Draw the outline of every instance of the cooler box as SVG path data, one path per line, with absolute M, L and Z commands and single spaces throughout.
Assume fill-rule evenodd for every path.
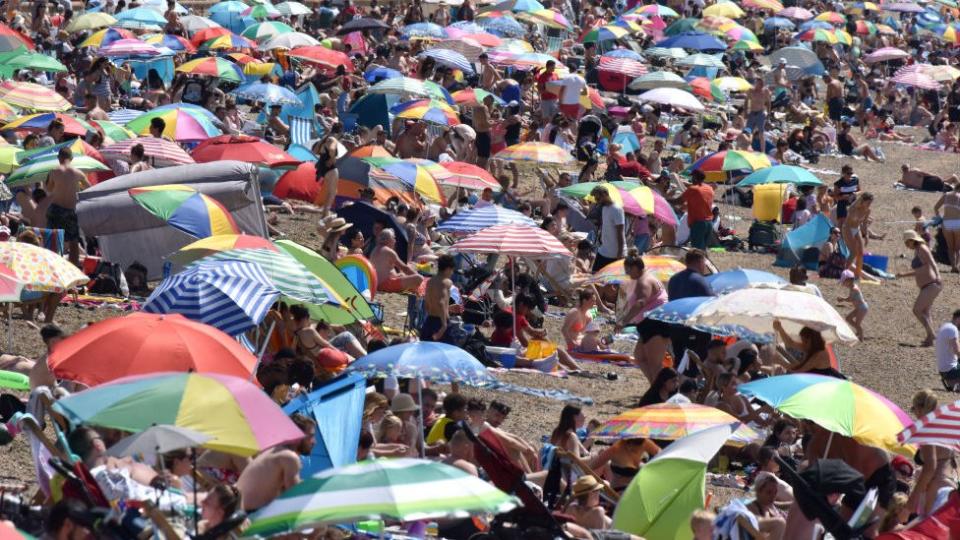
M 756 220 L 781 222 L 781 207 L 786 197 L 788 186 L 787 184 L 766 184 L 764 185 L 758 185 L 753 187 L 754 200 L 753 205 L 753 216 Z
M 513 368 L 516 363 L 517 353 L 516 349 L 510 348 L 488 346 L 484 348 L 486 356 L 489 360 L 498 362 L 505 368 Z

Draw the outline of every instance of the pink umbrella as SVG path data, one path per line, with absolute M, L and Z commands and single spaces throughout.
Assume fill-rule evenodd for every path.
M 916 4 L 908 2 L 897 2 L 893 3 L 880 5 L 881 9 L 887 11 L 907 13 L 923 13 L 924 8 Z
M 912 73 L 903 73 L 899 75 L 896 75 L 891 79 L 894 83 L 907 86 L 912 86 L 929 90 L 936 90 L 940 88 L 940 83 L 939 83 L 931 77 L 919 72 L 914 72 Z
M 136 39 L 121 39 L 111 43 L 105 47 L 99 49 L 100 55 L 114 57 L 143 56 L 156 56 L 160 54 L 160 51 L 152 45 Z
M 798 20 L 808 20 L 814 17 L 814 14 L 810 11 L 806 9 L 798 7 L 789 7 L 777 13 L 777 15 Z
M 144 147 L 145 155 L 154 167 L 165 167 L 196 163 L 193 158 L 177 144 L 169 140 L 152 137 L 137 137 L 106 146 L 101 151 L 105 158 L 130 162 L 130 151 L 135 145 L 140 144 Z
M 511 257 L 548 258 L 569 258 L 574 255 L 555 237 L 546 231 L 537 227 L 518 225 L 500 225 L 487 228 L 451 246 L 450 251 L 485 254 L 496 253 Z
M 910 54 L 900 49 L 893 47 L 884 47 L 869 54 L 864 57 L 864 62 L 868 63 L 872 63 L 903 59 L 911 56 Z

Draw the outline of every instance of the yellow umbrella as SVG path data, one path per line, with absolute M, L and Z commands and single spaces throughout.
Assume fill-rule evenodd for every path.
M 741 77 L 726 76 L 724 77 L 719 77 L 713 81 L 719 89 L 729 92 L 744 92 L 753 88 L 753 85 L 743 78 Z
M 761 45 L 755 42 L 748 40 L 739 40 L 729 47 L 733 50 L 742 51 L 753 51 L 751 52 L 763 51 L 764 49 Z
M 20 166 L 17 158 L 18 154 L 24 150 L 20 148 L 7 143 L 0 146 L 0 173 L 4 174 L 8 174 Z
M 52 251 L 26 243 L 18 242 L 0 242 L 0 263 L 11 269 L 14 273 L 18 281 L 22 282 L 27 290 L 51 292 L 64 292 L 89 282 L 89 278 L 66 259 Z
M 707 7 L 702 12 L 704 16 L 721 16 L 736 19 L 744 16 L 745 12 L 733 2 L 723 1 Z
M 117 19 L 110 14 L 98 12 L 92 13 L 85 13 L 76 17 L 71 20 L 66 29 L 69 32 L 77 32 L 87 30 L 94 30 L 111 26 L 117 23 Z

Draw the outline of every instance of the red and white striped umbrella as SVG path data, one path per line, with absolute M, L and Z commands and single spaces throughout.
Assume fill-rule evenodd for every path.
M 908 427 L 898 434 L 898 441 L 905 444 L 945 446 L 960 451 L 960 401 L 951 403 L 941 406 L 932 412 L 917 420 L 912 426 Z
M 894 47 L 883 47 L 865 56 L 863 61 L 866 63 L 872 63 L 904 59 L 911 56 L 910 53 Z
M 627 58 L 619 58 L 615 57 L 601 56 L 597 70 L 623 73 L 631 77 L 639 77 L 648 73 L 647 66 L 635 60 Z
M 490 254 L 495 253 L 512 257 L 547 258 L 572 258 L 573 254 L 555 237 L 548 232 L 540 228 L 527 225 L 499 225 L 484 229 L 454 244 L 449 250 L 457 252 Z
M 130 149 L 137 144 L 143 145 L 148 163 L 155 167 L 167 167 L 195 163 L 194 159 L 176 143 L 165 139 L 150 137 L 138 137 L 119 142 L 103 147 L 101 151 L 105 158 L 120 161 L 130 162 Z
M 907 86 L 912 86 L 929 90 L 936 90 L 940 88 L 940 83 L 928 75 L 918 72 L 913 72 L 911 73 L 903 73 L 896 75 L 891 79 L 894 83 Z

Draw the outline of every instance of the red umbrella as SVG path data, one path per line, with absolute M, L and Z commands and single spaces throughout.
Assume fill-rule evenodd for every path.
M 256 364 L 256 358 L 231 336 L 211 326 L 190 320 L 178 314 L 158 315 L 142 313 L 135 313 L 128 316 L 108 319 L 91 325 L 58 343 L 52 351 L 48 359 L 50 367 L 59 378 L 76 381 L 92 386 L 127 376 L 170 371 L 224 374 L 249 379 Z
M 199 31 L 191 37 L 191 42 L 193 45 L 198 47 L 205 42 L 216 37 L 225 35 L 229 35 L 232 33 L 229 29 L 222 27 L 216 27 L 212 28 L 205 28 Z
M 321 46 L 307 46 L 305 47 L 298 47 L 288 51 L 287 56 L 292 58 L 296 58 L 320 64 L 331 69 L 335 69 L 339 66 L 343 66 L 348 73 L 354 72 L 354 66 L 350 58 L 344 53 Z
M 497 191 L 500 191 L 500 185 L 490 172 L 484 169 L 475 165 L 463 162 L 448 162 L 440 164 L 454 175 L 450 178 L 445 179 L 439 182 L 443 185 L 456 186 L 463 187 L 469 189 L 481 189 L 490 188 Z
M 192 156 L 195 161 L 201 163 L 226 160 L 235 160 L 265 165 L 269 167 L 294 166 L 301 162 L 281 149 L 258 138 L 245 135 L 222 135 L 202 141 L 192 152 Z
M 320 190 L 320 182 L 317 181 L 316 174 L 315 162 L 303 162 L 296 169 L 288 171 L 281 176 L 274 188 L 273 195 L 282 199 L 296 199 L 312 203 L 316 200 Z
M 35 50 L 35 44 L 29 37 L 5 24 L 0 23 L 0 44 L 4 45 L 0 49 L 6 51 L 12 51 L 17 49 L 21 44 L 30 50 Z

